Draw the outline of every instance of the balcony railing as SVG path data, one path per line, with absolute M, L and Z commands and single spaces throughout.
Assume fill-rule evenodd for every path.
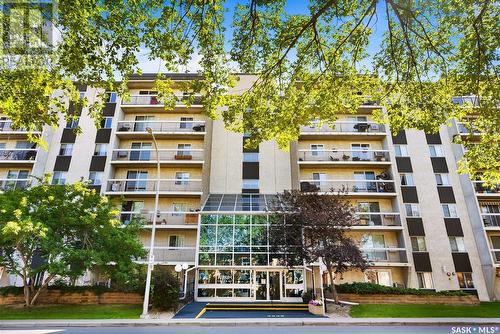
M 309 132 L 322 133 L 329 132 L 352 133 L 385 133 L 386 129 L 384 124 L 380 124 L 375 122 L 369 122 L 347 121 L 343 121 L 341 122 L 337 122 L 332 126 L 327 125 L 329 124 L 324 124 L 320 126 L 313 125 L 301 127 L 301 132 Z
M 314 180 L 300 180 L 300 187 L 301 191 L 310 192 L 315 192 L 320 191 L 324 192 L 337 191 L 343 189 L 347 190 L 348 193 L 395 193 L 395 189 L 394 182 L 389 180 Z
M 157 226 L 166 226 L 166 227 L 174 225 L 176 226 L 181 225 L 188 225 L 197 226 L 198 222 L 198 218 L 199 214 L 194 212 L 166 212 L 160 211 L 157 215 L 156 220 Z M 150 212 L 122 211 L 120 214 L 120 219 L 122 223 L 126 225 L 135 219 L 142 221 L 145 225 L 145 227 L 151 227 L 154 213 L 151 210 Z
M 37 149 L 0 149 L 0 161 L 34 161 L 36 157 L 37 153 Z
M 457 123 L 458 131 L 461 135 L 462 134 L 466 135 L 471 134 L 471 128 L 466 126 L 464 123 L 460 122 Z M 472 127 L 472 133 L 475 135 L 479 135 L 482 133 L 478 130 L 474 129 L 473 125 Z
M 0 190 L 2 191 L 20 189 L 26 189 L 30 184 L 31 180 L 29 179 L 0 179 Z
M 153 179 L 110 179 L 107 184 L 107 192 L 115 193 L 126 192 L 156 192 L 156 185 L 157 181 Z M 162 192 L 194 192 L 201 192 L 201 179 L 161 179 L 159 191 Z
M 202 162 L 204 158 L 204 149 L 158 149 L 159 161 L 197 161 Z M 114 149 L 112 156 L 112 161 L 144 161 L 157 162 L 157 157 L 156 150 L 150 149 Z
M 486 186 L 484 182 L 480 181 L 473 181 L 474 186 L 475 190 L 476 193 L 487 194 L 499 194 L 500 192 L 500 185 L 495 185 L 492 187 Z
M 500 213 L 483 213 L 482 215 L 483 223 L 485 227 L 500 227 Z
M 461 105 L 468 104 L 475 107 L 479 106 L 479 97 L 474 95 L 470 95 L 468 96 L 457 96 L 452 98 L 452 102 L 456 104 Z
M 155 262 L 195 262 L 196 247 L 192 246 L 180 247 L 163 247 L 155 246 L 153 252 Z M 149 250 L 149 246 L 144 246 L 147 253 Z M 146 261 L 146 259 L 142 259 L 142 261 Z
M 146 128 L 150 128 L 155 132 L 190 132 L 194 133 L 199 132 L 205 132 L 205 121 L 154 121 L 122 121 L 118 122 L 117 132 L 147 132 Z
M 370 262 L 378 262 L 399 263 L 407 263 L 407 259 L 406 252 L 405 248 L 393 247 L 384 247 L 382 248 L 361 248 L 362 252 Z
M 359 222 L 356 226 L 401 226 L 400 214 L 398 213 L 366 212 L 358 212 L 355 214 L 359 217 Z
M 163 105 L 163 103 L 159 101 L 157 95 L 132 95 L 129 101 L 122 100 L 122 105 L 130 106 L 137 105 Z M 184 105 L 185 101 L 189 101 L 191 98 L 188 96 L 184 96 L 180 95 L 176 97 L 176 105 Z M 202 98 L 200 94 L 195 94 L 192 99 L 191 105 L 200 105 L 202 102 Z
M 377 162 L 390 161 L 389 154 L 388 150 L 299 150 L 299 161 L 312 162 L 323 162 L 327 161 L 336 162 Z

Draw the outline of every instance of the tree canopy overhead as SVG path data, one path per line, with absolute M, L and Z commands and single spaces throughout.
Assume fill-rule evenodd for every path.
M 0 109 L 14 120 L 14 126 L 32 129 L 57 123 L 57 111 L 68 116 L 63 98 L 53 94 L 58 89 L 75 102 L 85 105 L 71 85 L 72 81 L 126 94 L 127 76 L 140 70 L 139 56 L 146 52 L 151 59 L 161 59 L 168 71 L 182 71 L 194 55 L 200 55 L 201 80 L 191 88 L 204 94 L 205 113 L 212 118 L 222 116 L 228 128 L 251 134 L 249 145 L 275 138 L 282 147 L 298 137 L 300 127 L 316 119 L 332 124 L 341 113 L 352 113 L 366 100 L 376 101 L 387 108 L 387 113 L 376 115 L 380 121 L 389 122 L 394 133 L 403 128 L 415 128 L 433 132 L 453 117 L 466 122 L 465 115 L 475 113 L 475 128 L 484 134 L 478 146 L 470 146 L 461 169 L 475 177 L 479 175 L 492 183 L 499 182 L 499 139 L 500 117 L 496 107 L 499 101 L 498 64 L 500 6 L 495 1 L 475 0 L 309 0 L 301 11 L 294 10 L 295 1 L 253 0 L 239 1 L 201 0 L 74 1 L 60 0 L 52 19 L 60 36 L 50 53 L 25 52 L 15 56 L 2 48 L 0 69 Z M 230 74 L 237 71 L 257 74 L 259 78 L 248 92 L 234 96 L 226 94 L 236 79 Z M 454 95 L 479 95 L 481 103 L 473 109 L 471 105 L 457 106 L 450 101 Z M 98 120 L 102 106 L 97 103 L 87 109 Z M 157 84 L 167 94 L 172 94 L 168 81 Z M 4 10 L 2 20 L 10 17 Z M 124 80 L 115 83 L 116 76 Z M 233 15 L 225 15 L 228 9 Z

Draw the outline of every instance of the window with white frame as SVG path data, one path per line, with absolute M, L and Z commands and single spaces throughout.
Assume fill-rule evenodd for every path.
M 189 183 L 190 173 L 188 172 L 176 172 L 175 176 L 176 182 L 175 180 L 175 185 L 188 185 Z
M 409 217 L 420 217 L 420 213 L 419 206 L 418 204 L 410 203 L 406 203 L 405 206 L 406 216 Z
M 442 208 L 444 217 L 447 218 L 457 218 L 458 216 L 456 204 L 442 204 Z
M 181 129 L 191 129 L 193 126 L 193 117 L 181 117 L 180 121 L 181 121 L 179 126 L 180 126 Z
M 453 252 L 466 252 L 465 244 L 464 241 L 464 237 L 451 236 L 449 239 L 451 250 Z
M 66 126 L 66 128 L 71 129 L 73 129 L 77 127 L 79 123 L 80 117 L 72 117 L 67 121 Z
M 431 157 L 443 157 L 444 155 L 443 156 L 442 146 L 440 145 L 429 145 L 429 152 Z
M 70 156 L 72 155 L 73 145 L 72 143 L 62 143 L 60 148 L 59 155 L 62 156 Z
M 106 92 L 106 102 L 109 103 L 116 103 L 117 97 L 117 93 L 115 92 Z
M 173 213 L 174 211 L 173 216 L 182 216 L 183 213 L 187 211 L 187 207 L 186 203 L 172 203 Z
M 100 123 L 100 127 L 103 129 L 108 129 L 112 128 L 112 123 L 113 117 L 104 117 L 101 121 Z
M 182 156 L 190 156 L 192 155 L 191 148 L 192 150 L 192 145 L 190 144 L 178 144 L 177 147 L 177 155 Z
M 314 156 L 320 156 L 324 151 L 324 145 L 322 144 L 311 144 L 310 147 L 311 151 L 311 155 Z
M 436 173 L 435 176 L 436 182 L 438 186 L 445 186 L 450 185 L 449 178 L 449 174 L 445 173 Z
M 417 236 L 415 237 L 411 237 L 410 240 L 411 238 L 412 251 L 417 252 L 425 252 L 426 250 L 425 236 Z
M 417 275 L 419 287 L 421 289 L 434 289 L 433 281 L 431 272 L 417 272 Z
M 179 247 L 183 247 L 184 245 L 184 236 L 176 235 L 170 235 L 168 241 L 168 247 L 172 247 L 174 248 Z
M 89 173 L 89 180 L 92 182 L 89 184 L 94 185 L 102 185 L 102 181 L 104 173 L 102 172 L 96 171 L 92 171 L 90 172 Z
M 413 186 L 415 185 L 413 179 L 413 174 L 411 173 L 400 173 L 399 176 L 400 174 L 401 185 L 404 186 Z
M 107 150 L 108 144 L 103 143 L 99 143 L 95 145 L 94 154 L 94 156 L 106 156 L 107 154 Z
M 322 182 L 326 181 L 326 173 L 313 173 L 313 179 L 314 181 L 312 183 L 317 186 L 320 187 L 321 187 Z
M 52 184 L 55 185 L 62 185 L 66 183 L 66 178 L 67 172 L 63 171 L 54 171 L 52 178 Z
M 405 157 L 409 156 L 408 154 L 408 150 L 407 145 L 394 145 L 395 153 L 396 156 L 399 157 Z
M 468 272 L 458 272 L 456 273 L 459 284 L 459 287 L 462 289 L 474 289 L 474 284 L 473 280 L 472 273 Z

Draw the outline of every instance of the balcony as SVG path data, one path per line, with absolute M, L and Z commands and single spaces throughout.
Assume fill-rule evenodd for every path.
M 359 230 L 371 229 L 380 230 L 401 230 L 402 228 L 401 223 L 400 214 L 396 212 L 389 212 L 385 213 L 381 212 L 356 212 L 357 217 L 358 215 L 359 223 L 351 227 L 354 230 L 360 229 Z
M 495 265 L 495 266 L 500 267 L 500 249 L 492 249 L 492 254 Z
M 326 136 L 342 135 L 343 138 L 350 139 L 348 138 L 356 139 L 363 137 L 367 138 L 382 137 L 386 135 L 386 129 L 385 125 L 374 122 L 343 121 L 340 121 L 331 126 L 327 124 L 305 126 L 301 127 L 301 136 L 303 137 L 320 138 Z
M 0 166 L 12 166 L 29 165 L 33 165 L 35 162 L 37 154 L 37 149 L 0 149 Z
M 123 195 L 146 196 L 155 196 L 157 180 L 151 179 L 111 179 L 107 181 L 106 193 L 109 195 Z M 202 194 L 201 187 L 201 179 L 160 179 L 160 183 L 159 192 L 160 196 L 182 195 L 183 196 L 199 196 Z
M 131 95 L 129 101 L 122 100 L 121 107 L 124 112 L 131 111 L 131 112 L 164 110 L 165 105 L 159 101 L 157 95 Z M 175 107 L 178 108 L 184 107 L 183 111 L 185 113 L 187 105 L 185 101 L 190 99 L 190 96 L 177 95 Z M 190 108 L 195 108 L 199 110 L 202 106 L 202 98 L 201 94 L 194 94 L 192 98 Z
M 12 121 L 8 119 L 6 120 L 0 120 L 0 137 L 17 138 L 24 138 L 28 135 L 28 131 L 24 129 L 14 129 L 12 126 Z M 42 131 L 35 131 L 31 133 L 38 134 L 42 133 L 40 132 Z
M 405 248 L 394 246 L 395 247 L 388 246 L 390 247 L 370 248 L 361 248 L 362 253 L 366 256 L 367 260 L 371 262 L 375 266 L 408 266 L 407 256 Z
M 494 185 L 493 187 L 489 187 L 484 184 L 484 182 L 480 181 L 472 181 L 473 183 L 476 194 L 477 197 L 482 198 L 490 198 L 499 197 L 500 199 L 500 185 Z
M 354 166 L 359 167 L 383 165 L 390 165 L 390 160 L 389 151 L 385 150 L 335 150 L 299 150 L 298 155 L 298 163 L 302 166 L 312 165 L 317 166 Z
M 198 220 L 199 214 L 195 212 L 170 212 L 160 211 L 157 216 L 156 224 L 156 228 L 165 229 L 197 229 L 198 225 Z M 128 211 L 122 211 L 120 214 L 120 220 L 125 225 L 129 224 L 132 220 L 136 219 L 142 221 L 144 224 L 143 228 L 152 228 L 153 215 L 153 211 L 140 212 Z
M 387 197 L 396 196 L 394 181 L 390 180 L 300 180 L 300 190 L 306 192 L 336 192 L 340 190 L 345 189 L 350 196 L 356 195 L 360 197 L 367 196 L 372 196 Z
M 192 246 L 180 247 L 162 247 L 156 246 L 153 251 L 154 261 L 155 263 L 166 264 L 172 264 L 183 263 L 194 264 L 195 261 L 196 247 Z M 147 262 L 147 257 L 138 261 L 139 262 Z M 145 251 L 149 253 L 149 246 L 145 246 Z
M 189 166 L 198 165 L 202 165 L 204 161 L 204 149 L 158 149 L 158 156 L 161 165 L 166 164 Z M 156 150 L 150 149 L 114 149 L 112 156 L 112 163 L 117 165 L 126 166 L 149 165 L 157 163 L 157 155 Z
M 151 138 L 151 135 L 146 130 L 148 127 L 152 129 L 156 137 L 161 138 L 170 138 L 174 137 L 191 138 L 199 138 L 205 135 L 205 121 L 152 121 L 120 121 L 118 124 L 116 135 L 120 137 L 137 139 L 142 138 Z
M 500 213 L 485 213 L 481 214 L 483 221 L 484 227 L 488 229 L 499 229 L 500 227 Z
M 21 190 L 25 189 L 30 185 L 31 179 L 0 179 L 0 191 L 15 190 Z

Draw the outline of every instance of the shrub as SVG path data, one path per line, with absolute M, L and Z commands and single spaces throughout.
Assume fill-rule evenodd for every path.
M 337 286 L 337 291 L 340 293 L 369 294 L 386 294 L 409 295 L 423 295 L 446 296 L 467 296 L 468 294 L 464 292 L 460 291 L 441 291 L 437 292 L 432 290 L 425 290 L 410 288 L 403 288 L 384 286 L 376 284 L 371 283 L 357 282 L 352 283 L 347 283 L 341 284 Z
M 152 274 L 152 296 L 151 301 L 154 308 L 161 310 L 177 310 L 179 302 L 179 295 L 180 287 L 178 278 L 171 270 L 164 267 L 156 266 Z
M 313 292 L 312 290 L 308 290 L 302 293 L 302 299 L 304 303 L 309 303 L 314 297 Z

